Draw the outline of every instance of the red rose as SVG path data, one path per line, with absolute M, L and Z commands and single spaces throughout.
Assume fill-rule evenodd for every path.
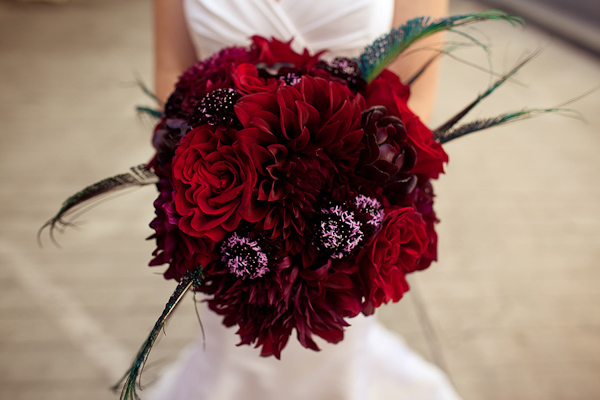
M 431 183 L 428 179 L 427 181 L 419 183 L 412 194 L 412 201 L 415 208 L 421 215 L 426 224 L 428 235 L 430 240 L 427 250 L 420 259 L 418 264 L 414 269 L 421 270 L 428 268 L 432 261 L 437 261 L 437 244 L 438 238 L 435 229 L 435 224 L 439 222 L 439 221 L 433 208 L 434 197 L 435 197 Z
M 251 159 L 238 144 L 224 145 L 216 138 L 223 132 L 212 132 L 205 124 L 191 131 L 184 137 L 175 154 L 173 161 L 174 202 L 177 213 L 181 216 L 178 225 L 183 232 L 191 236 L 200 237 L 207 237 L 216 242 L 222 240 L 226 232 L 235 230 L 243 217 L 250 213 L 251 195 L 256 182 L 256 170 Z
M 417 152 L 417 160 L 415 165 L 410 172 L 417 175 L 423 175 L 431 179 L 437 179 L 440 173 L 444 173 L 443 164 L 448 162 L 448 157 L 441 145 L 433 139 L 433 135 L 430 129 L 426 127 L 418 117 L 404 105 L 401 109 L 401 117 L 405 125 L 408 135 L 409 142 Z
M 448 157 L 440 144 L 434 140 L 431 130 L 425 126 L 419 118 L 408 108 L 407 103 L 410 94 L 409 87 L 402 84 L 397 76 L 388 71 L 384 71 L 381 75 L 368 85 L 364 92 L 368 108 L 382 104 L 391 114 L 401 118 L 407 132 L 409 142 L 416 151 L 417 155 L 416 163 L 410 173 L 420 175 L 435 179 L 443 172 L 443 164 L 448 162 Z
M 248 94 L 260 92 L 267 92 L 274 91 L 278 86 L 282 86 L 284 82 L 275 78 L 267 79 L 261 78 L 257 68 L 252 64 L 246 63 L 238 66 L 233 74 L 234 87 L 240 94 Z
M 398 302 L 409 287 L 405 279 L 406 274 L 414 271 L 421 257 L 426 251 L 430 240 L 426 228 L 426 224 L 418 213 L 411 207 L 393 209 L 388 213 L 380 230 L 371 244 L 360 252 L 357 258 L 365 289 L 365 301 L 363 305 L 363 314 L 368 315 L 373 313 L 375 308 L 390 301 Z
M 167 178 L 163 177 L 157 184 L 160 193 L 154 204 L 156 216 L 150 225 L 156 232 L 148 239 L 155 239 L 157 246 L 153 254 L 154 258 L 150 262 L 150 267 L 169 263 L 169 268 L 164 272 L 165 279 L 175 279 L 179 281 L 185 273 L 196 269 L 198 265 L 207 265 L 218 258 L 218 253 L 214 251 L 215 243 L 206 238 L 190 237 L 177 228 L 180 217 L 175 211 L 172 197 L 173 193 L 172 184 Z

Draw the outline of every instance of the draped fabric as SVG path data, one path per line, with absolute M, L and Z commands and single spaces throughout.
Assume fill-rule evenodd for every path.
M 183 352 L 177 362 L 169 368 L 143 400 L 363 400 L 459 400 L 447 378 L 442 372 L 412 351 L 401 338 L 386 329 L 373 317 L 359 316 L 348 321 L 353 325 L 346 330 L 344 341 L 334 345 L 318 341 L 321 351 L 317 352 L 303 348 L 293 336 L 282 353 L 282 359 L 259 357 L 259 350 L 248 346 L 235 346 L 239 341 L 234 328 L 226 328 L 220 324 L 220 317 L 204 307 L 201 311 L 205 337 L 199 336 L 195 343 Z
M 328 48 L 332 55 L 357 56 L 362 49 L 376 38 L 390 31 L 394 8 L 392 0 L 183 0 L 188 25 L 199 59 L 207 57 L 219 50 L 232 44 L 249 45 L 248 38 L 257 34 L 268 38 L 272 36 L 285 41 L 293 38 L 293 46 L 296 51 L 306 48 L 314 53 Z

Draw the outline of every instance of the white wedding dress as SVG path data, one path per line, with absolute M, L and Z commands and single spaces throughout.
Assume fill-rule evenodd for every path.
M 221 317 L 202 306 L 201 314 L 206 338 L 199 337 L 162 376 L 154 386 L 142 393 L 144 400 L 435 400 L 455 400 L 459 399 L 447 378 L 438 368 L 428 363 L 408 348 L 401 339 L 378 323 L 374 317 L 361 316 L 351 319 L 343 341 L 335 345 L 319 341 L 320 352 L 304 349 L 293 336 L 283 351 L 281 360 L 259 357 L 259 350 L 249 346 L 235 346 L 239 341 L 234 328 L 225 328 L 221 323 Z M 306 47 L 313 52 L 329 49 L 332 55 L 355 56 L 378 36 L 389 31 L 392 22 L 393 0 L 183 0 L 189 30 L 200 60 L 231 44 L 247 45 L 251 36 L 256 34 L 286 40 L 293 38 L 296 51 Z

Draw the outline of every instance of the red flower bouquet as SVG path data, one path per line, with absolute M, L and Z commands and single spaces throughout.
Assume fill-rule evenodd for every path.
M 165 113 L 155 132 L 156 156 L 150 164 L 160 179 L 160 194 L 155 204 L 157 218 L 152 222 L 158 247 L 151 265 L 170 264 L 164 276 L 179 280 L 188 272 L 201 267 L 203 280 L 197 289 L 207 294 L 210 308 L 221 315 L 226 326 L 236 326 L 242 343 L 261 346 L 261 355 L 279 357 L 294 330 L 301 345 L 318 351 L 313 334 L 333 343 L 341 341 L 349 319 L 360 313 L 371 314 L 380 304 L 399 300 L 408 288 L 404 275 L 429 266 L 436 256 L 435 215 L 432 210 L 430 180 L 439 176 L 448 157 L 427 127 L 407 107 L 409 89 L 392 73 L 384 73 L 367 85 L 355 60 L 337 58 L 330 61 L 292 51 L 289 43 L 255 37 L 251 49 L 229 48 L 192 67 L 183 76 L 166 104 Z
M 189 289 L 205 293 L 209 307 L 223 317 L 224 325 L 236 328 L 241 342 L 261 348 L 260 355 L 279 357 L 293 333 L 305 348 L 318 350 L 315 335 L 333 344 L 341 341 L 352 317 L 372 314 L 381 304 L 399 301 L 409 288 L 405 275 L 428 267 L 437 257 L 432 180 L 438 177 L 448 159 L 441 144 L 462 135 L 547 110 L 524 110 L 457 126 L 463 116 L 524 64 L 518 65 L 444 125 L 433 132 L 407 107 L 410 89 L 384 67 L 414 41 L 429 34 L 486 19 L 518 20 L 497 11 L 446 18 L 432 23 L 424 17 L 413 20 L 372 44 L 358 59 L 323 59 L 322 54 L 294 53 L 288 43 L 256 37 L 249 48 L 230 47 L 191 67 L 181 76 L 161 115 L 152 140 L 157 152 L 150 163 L 92 185 L 68 199 L 57 215 L 45 225 L 54 229 L 75 206 L 102 193 L 132 185 L 156 184 L 160 194 L 154 203 L 156 216 L 151 225 L 156 246 L 150 265 L 168 265 L 164 276 L 180 282 L 126 377 L 122 398 L 134 398 L 137 378 L 157 336 L 174 307 Z

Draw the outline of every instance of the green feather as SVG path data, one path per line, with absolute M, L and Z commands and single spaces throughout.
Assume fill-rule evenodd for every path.
M 195 271 L 189 271 L 184 275 L 171 296 L 164 309 L 162 314 L 156 322 L 148 337 L 138 352 L 131 367 L 119 382 L 112 388 L 115 392 L 123 384 L 120 397 L 121 400 L 139 400 L 140 398 L 137 393 L 137 389 L 141 389 L 141 375 L 151 350 L 158 337 L 161 330 L 163 330 L 169 317 L 181 301 L 189 289 L 195 290 L 201 283 L 203 276 L 202 267 L 198 267 Z
M 563 113 L 563 115 L 577 118 L 578 114 L 571 110 L 562 108 L 541 108 L 539 109 L 527 109 L 503 114 L 490 118 L 476 120 L 459 126 L 450 130 L 443 132 L 439 132 L 434 135 L 435 140 L 442 144 L 446 143 L 451 140 L 458 138 L 470 133 L 505 124 L 509 122 L 513 122 L 534 117 L 546 113 Z
M 152 108 L 144 106 L 136 106 L 136 111 L 141 114 L 145 114 L 155 118 L 161 118 L 163 115 L 162 111 Z
M 162 104 L 161 100 L 157 97 L 155 93 L 150 90 L 145 84 L 139 75 L 136 79 L 136 82 L 142 91 L 149 97 L 155 101 L 158 105 L 162 105 Z
M 507 21 L 512 24 L 522 24 L 523 20 L 521 18 L 509 15 L 501 11 L 494 10 L 484 11 L 484 12 L 447 17 L 431 22 L 429 17 L 420 17 L 409 20 L 406 24 L 394 29 L 389 33 L 379 38 L 372 44 L 366 47 L 362 54 L 355 60 L 358 64 L 361 71 L 363 79 L 368 83 L 372 81 L 398 56 L 411 45 L 418 40 L 438 32 L 452 30 L 461 26 L 476 22 L 490 20 L 502 20 Z
M 143 186 L 156 183 L 159 178 L 144 164 L 131 168 L 131 172 L 129 172 L 110 177 L 87 187 L 66 199 L 57 214 L 43 225 L 38 232 L 38 241 L 41 245 L 41 234 L 45 228 L 49 228 L 51 241 L 57 244 L 53 234 L 55 229 L 60 230 L 72 224 L 64 219 L 69 215 L 77 208 L 85 204 L 89 204 L 90 200 L 99 198 L 101 196 L 120 190 L 137 186 Z
M 539 52 L 534 52 L 517 65 L 510 71 L 499 78 L 487 89 L 481 94 L 476 97 L 475 100 L 470 103 L 445 123 L 433 131 L 434 137 L 443 137 L 445 133 L 451 130 L 455 124 L 484 99 L 487 97 L 519 71 L 523 66 L 529 62 L 539 54 Z

